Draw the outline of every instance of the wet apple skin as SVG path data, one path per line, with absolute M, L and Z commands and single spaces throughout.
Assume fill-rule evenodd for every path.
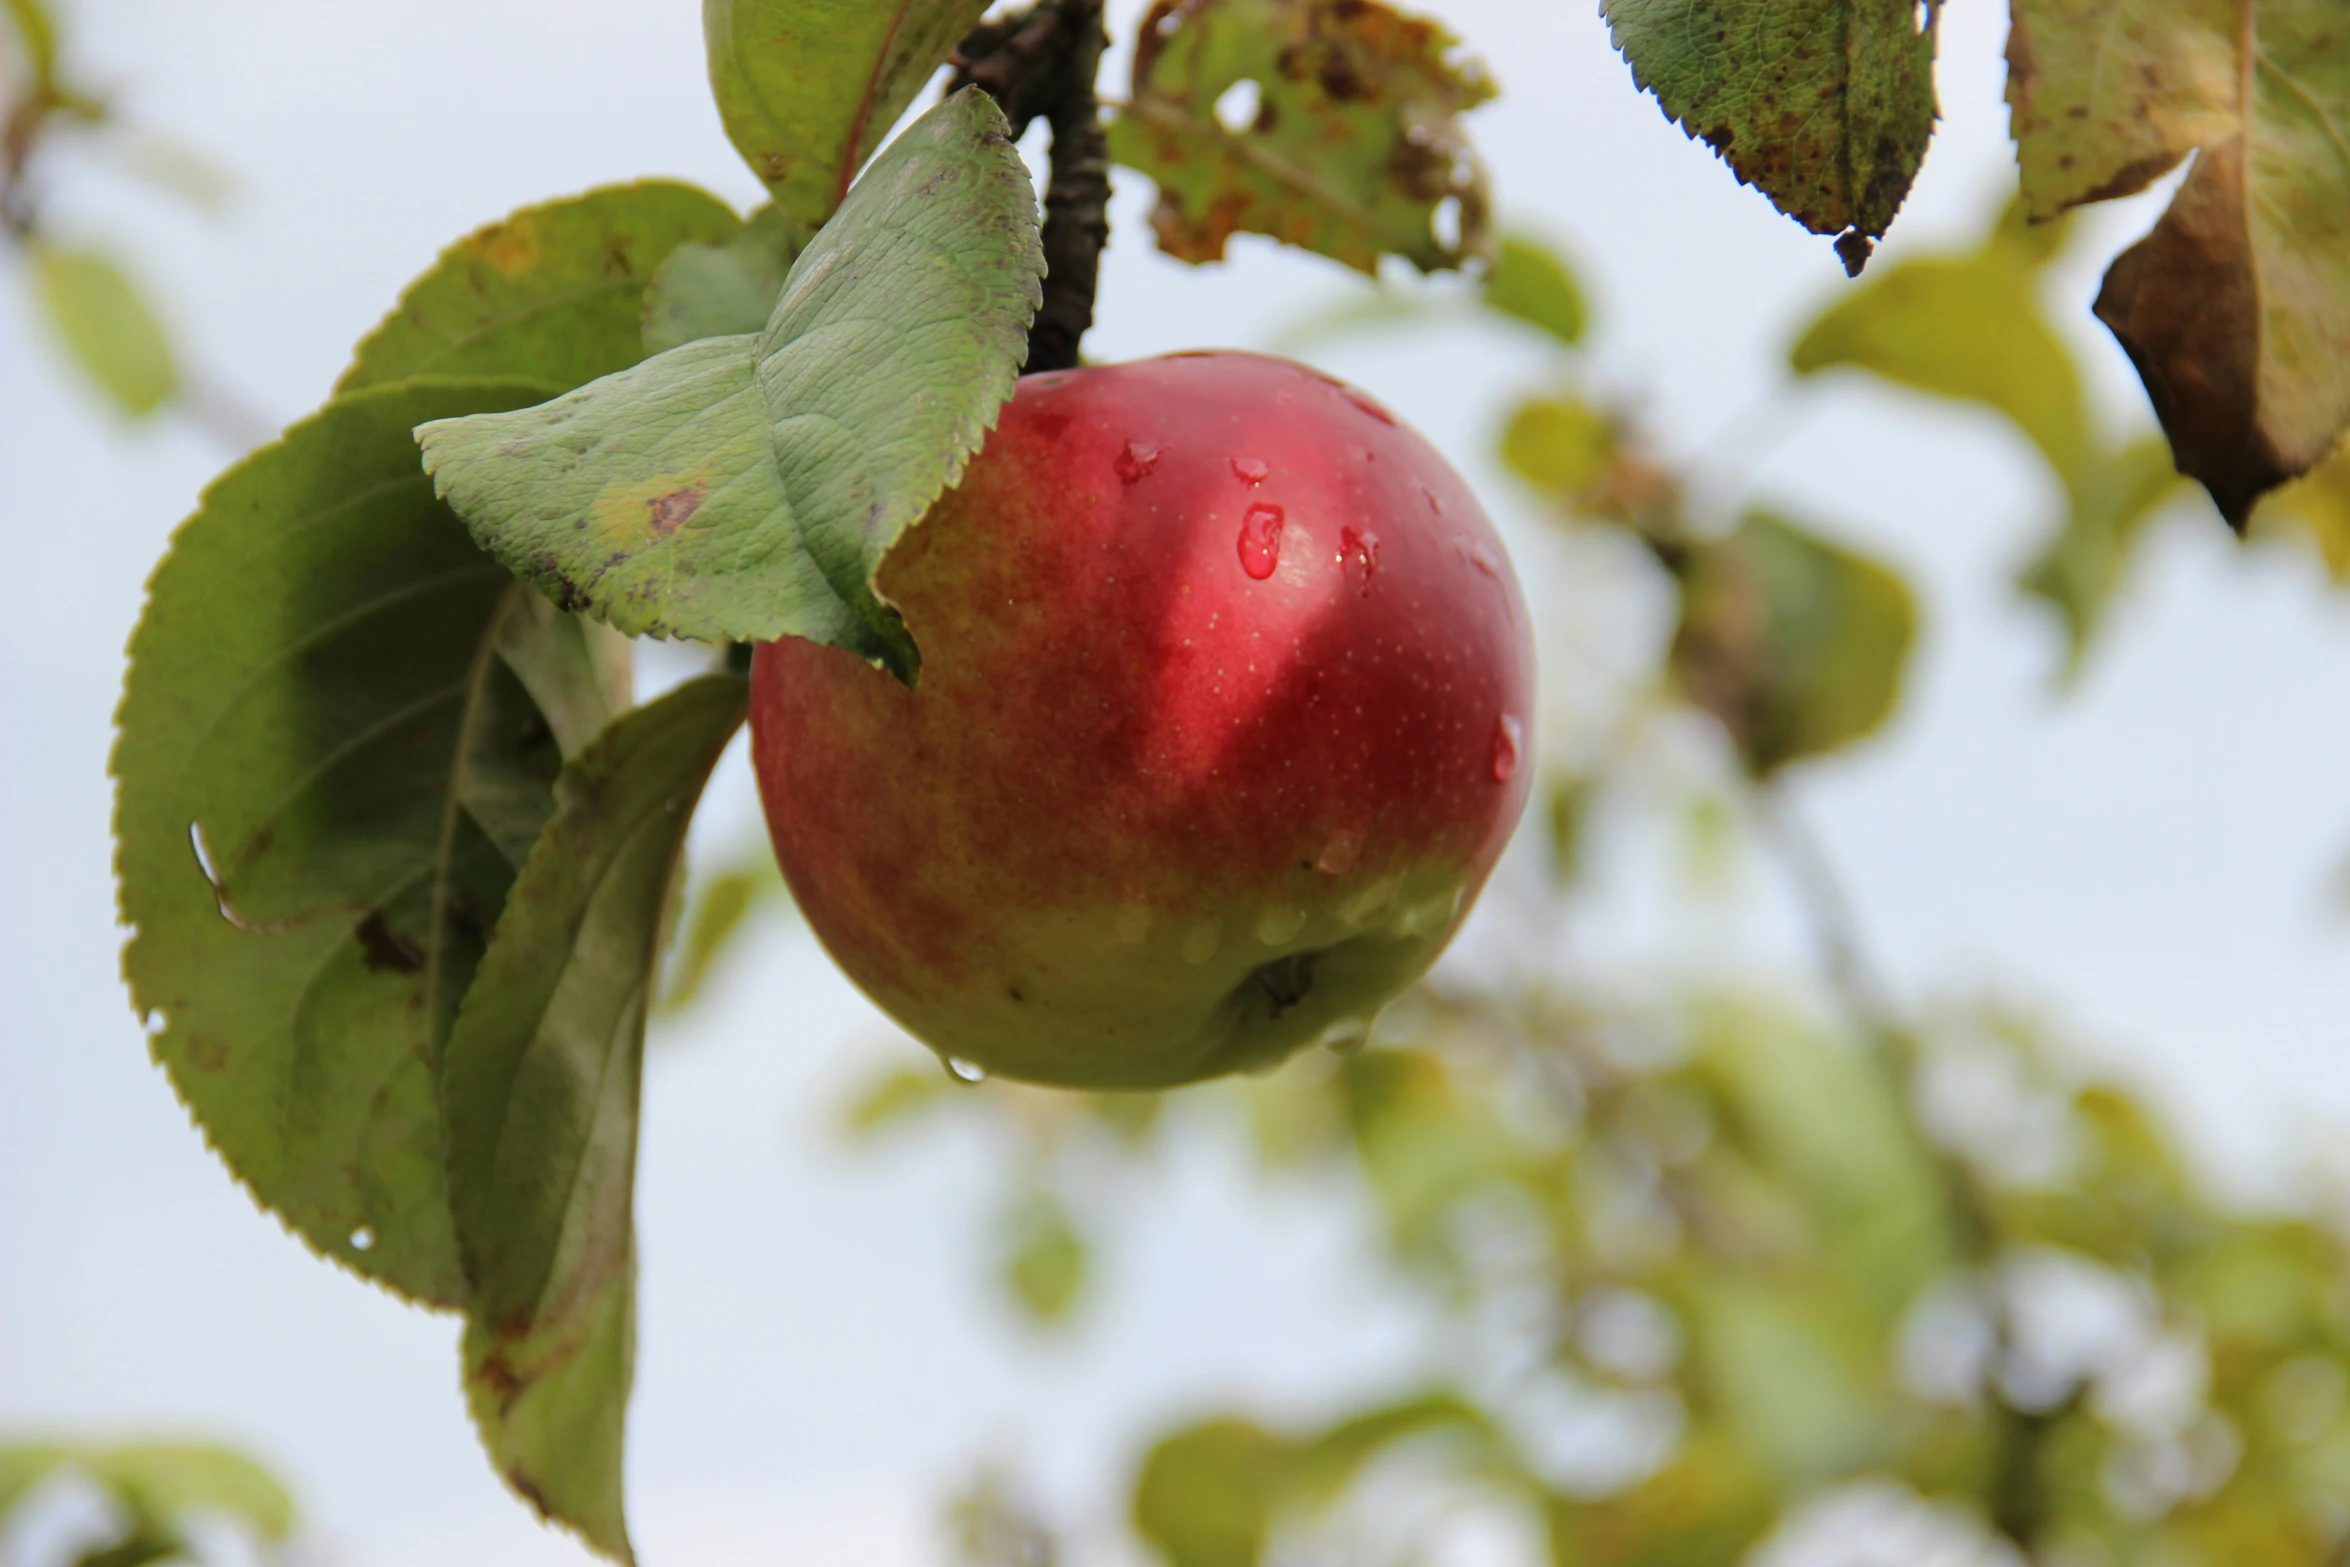
M 1362 394 L 1284 359 L 1212 352 L 1025 377 L 962 479 L 890 553 L 878 581 L 923 652 L 912 689 L 845 651 L 790 638 L 757 649 L 750 696 L 754 759 L 777 856 L 800 908 L 836 962 L 891 1018 L 941 1054 L 1006 1077 L 1085 1087 L 1150 1089 L 1272 1064 L 1314 1039 L 1349 1042 L 1443 950 L 1505 845 L 1530 787 L 1533 663 L 1526 608 L 1496 533 L 1467 487 L 1433 449 Z

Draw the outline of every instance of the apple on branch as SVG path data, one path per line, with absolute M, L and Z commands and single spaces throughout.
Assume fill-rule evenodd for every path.
M 844 650 L 790 638 L 758 648 L 751 700 L 754 757 L 779 862 L 805 916 L 837 963 L 889 1016 L 960 1069 L 1068 1086 L 1147 1090 L 1275 1064 L 1306 1044 L 1359 1045 L 1381 1007 L 1428 968 L 1456 930 L 1516 824 L 1528 792 L 1533 673 L 1527 611 L 1495 532 L 1466 485 L 1428 444 L 1363 394 L 1294 362 L 1220 351 L 1025 376 L 963 478 L 886 559 L 877 581 L 923 651 L 922 675 L 912 689 Z

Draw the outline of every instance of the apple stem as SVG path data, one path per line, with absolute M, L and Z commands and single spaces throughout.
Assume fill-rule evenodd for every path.
M 1076 367 L 1081 340 L 1092 321 L 1100 254 L 1107 241 L 1109 184 L 1106 136 L 1099 118 L 1095 82 L 1107 40 L 1101 18 L 1102 0 L 1039 0 L 1027 10 L 974 29 L 957 49 L 950 91 L 975 84 L 997 99 L 1017 141 L 1036 118 L 1046 119 L 1051 131 L 1050 177 L 1043 205 L 1042 247 L 1047 267 L 1040 308 L 1031 327 L 1025 373 Z

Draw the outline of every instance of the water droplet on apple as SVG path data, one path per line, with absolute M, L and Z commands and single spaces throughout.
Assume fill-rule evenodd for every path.
M 1323 1030 L 1318 1040 L 1324 1047 L 1341 1056 L 1350 1056 L 1357 1053 L 1367 1044 L 1371 1031 L 1371 1023 L 1361 1018 L 1344 1018 L 1333 1023 Z
M 1265 580 L 1273 574 L 1279 563 L 1280 542 L 1285 516 L 1281 507 L 1271 503 L 1259 502 L 1251 504 L 1244 515 L 1238 538 L 1238 553 L 1245 572 L 1252 579 Z
M 1499 559 L 1491 549 L 1481 543 L 1471 547 L 1468 553 L 1469 562 L 1478 570 L 1489 577 L 1499 580 L 1501 571 Z
M 1504 713 L 1498 721 L 1493 739 L 1492 766 L 1493 777 L 1497 783 L 1507 783 L 1514 775 L 1520 763 L 1524 741 L 1524 729 L 1522 723 L 1513 716 Z
M 1205 964 L 1214 956 L 1220 945 L 1222 936 L 1221 920 L 1212 917 L 1201 920 L 1186 936 L 1182 948 L 1182 954 L 1186 962 L 1196 966 Z
M 1361 844 L 1361 833 L 1352 829 L 1342 829 L 1330 838 L 1315 862 L 1316 869 L 1327 875 L 1338 876 L 1351 869 L 1359 855 Z
M 1152 472 L 1166 448 L 1160 443 L 1130 439 L 1126 441 L 1113 463 L 1114 470 L 1123 484 L 1133 485 Z
M 1280 946 L 1294 939 L 1304 927 L 1307 917 L 1303 908 L 1290 908 L 1274 905 L 1265 909 L 1260 916 L 1255 930 L 1259 941 L 1268 946 Z
M 1229 462 L 1234 475 L 1253 488 L 1261 484 L 1269 475 L 1269 466 L 1260 459 L 1234 457 Z
M 1341 528 L 1339 562 L 1347 581 L 1354 586 L 1359 595 L 1368 596 L 1372 580 L 1378 569 L 1379 541 L 1375 534 L 1349 526 Z
M 1371 883 L 1340 908 L 1340 916 L 1351 926 L 1362 926 L 1385 909 L 1393 901 L 1398 889 L 1397 881 L 1392 877 L 1383 877 Z
M 959 1083 L 976 1084 L 983 1082 L 987 1075 L 984 1068 L 970 1061 L 942 1054 L 940 1059 L 950 1077 Z
M 1440 500 L 1431 487 L 1423 485 L 1420 490 L 1431 512 L 1442 516 L 1444 508 Z
M 1351 388 L 1344 388 L 1343 394 L 1348 402 L 1361 411 L 1383 424 L 1391 426 L 1395 424 L 1394 416 L 1366 394 Z

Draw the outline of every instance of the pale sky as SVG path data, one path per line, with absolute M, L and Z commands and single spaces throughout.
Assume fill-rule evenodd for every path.
M 2245 1185 L 2273 1184 L 2350 1119 L 2350 931 L 2323 910 L 2328 872 L 2350 846 L 2350 617 L 2304 557 L 2236 551 L 2202 519 L 2162 527 L 2080 691 L 2054 700 L 2055 630 L 2006 586 L 2055 496 L 2020 441 L 1989 417 L 1841 383 L 1816 389 L 1754 474 L 1759 493 L 1897 561 L 1921 588 L 1928 622 L 1910 702 L 1886 739 L 1808 775 L 1799 789 L 1905 999 L 1987 986 L 2073 1021 L 2099 1054 L 2193 1122 L 2195 1146 Z M 906 1050 L 802 938 L 769 930 L 711 1007 L 663 1039 L 649 1075 L 641 1208 L 643 1330 L 632 1444 L 632 1502 L 645 1561 L 905 1566 L 942 1560 L 937 1498 L 990 1456 L 1017 1462 L 1107 1530 L 1141 1431 L 1224 1400 L 1302 1413 L 1394 1363 L 1419 1321 L 1363 1268 L 1354 1214 L 1307 1192 L 1265 1197 L 1212 1138 L 1186 1146 L 1106 1258 L 1101 1298 L 1068 1341 L 1037 1342 L 988 1293 L 981 1237 L 1001 1149 L 967 1134 L 845 1150 L 827 1124 L 845 1084 Z M 104 766 L 123 647 L 148 569 L 224 454 L 184 425 L 128 432 L 64 378 L 12 279 L 0 294 L 0 525 L 12 570 L 0 670 L 0 868 L 11 888 L 0 966 L 0 1431 L 217 1431 L 281 1468 L 339 1563 L 579 1563 L 500 1490 L 463 1421 L 450 1322 L 412 1311 L 312 1258 L 232 1186 L 150 1065 L 117 978 Z M 747 206 L 757 194 L 707 104 L 694 6 L 629 0 L 342 0 L 89 0 L 72 7 L 95 75 L 148 124 L 192 141 L 239 177 L 238 201 L 219 222 L 181 210 L 80 159 L 62 168 L 56 219 L 126 246 L 209 373 L 277 421 L 314 406 L 358 337 L 445 241 L 520 204 L 639 174 L 684 176 Z M 1636 96 L 1587 0 L 1446 0 L 1439 10 L 1491 65 L 1505 96 L 1471 121 L 1510 219 L 1560 236 L 1582 263 L 1599 313 L 1596 371 L 1690 450 L 1744 416 L 1775 381 L 1797 312 L 1842 286 L 1827 243 L 1795 230 Z M 1530 346 L 1485 332 L 1369 339 L 1321 354 L 1452 452 L 1537 568 L 1582 574 L 1536 591 L 1593 621 L 1561 646 L 1654 634 L 1619 554 L 1538 546 L 1524 501 L 1484 456 L 1505 398 L 1542 375 Z M 1227 266 L 1194 272 L 1148 249 L 1146 182 L 1122 174 L 1091 356 L 1258 344 L 1350 286 L 1334 266 L 1244 239 Z M 1884 259 L 1965 233 L 1998 198 L 2006 149 L 1992 8 L 1945 12 L 1944 128 Z M 2112 422 L 2146 418 L 2127 364 L 2085 313 L 2103 258 L 2153 218 L 2147 201 L 2101 216 L 2060 291 Z M 1782 971 L 1803 952 L 1763 869 L 1743 912 L 1669 933 L 1686 961 Z M 1633 873 L 1601 869 L 1610 891 L 1568 934 L 1578 973 L 1631 972 L 1660 946 L 1659 909 Z M 704 843 L 740 843 L 756 825 L 739 757 L 714 791 Z M 1495 899 L 1472 942 L 1505 947 L 1510 904 Z

